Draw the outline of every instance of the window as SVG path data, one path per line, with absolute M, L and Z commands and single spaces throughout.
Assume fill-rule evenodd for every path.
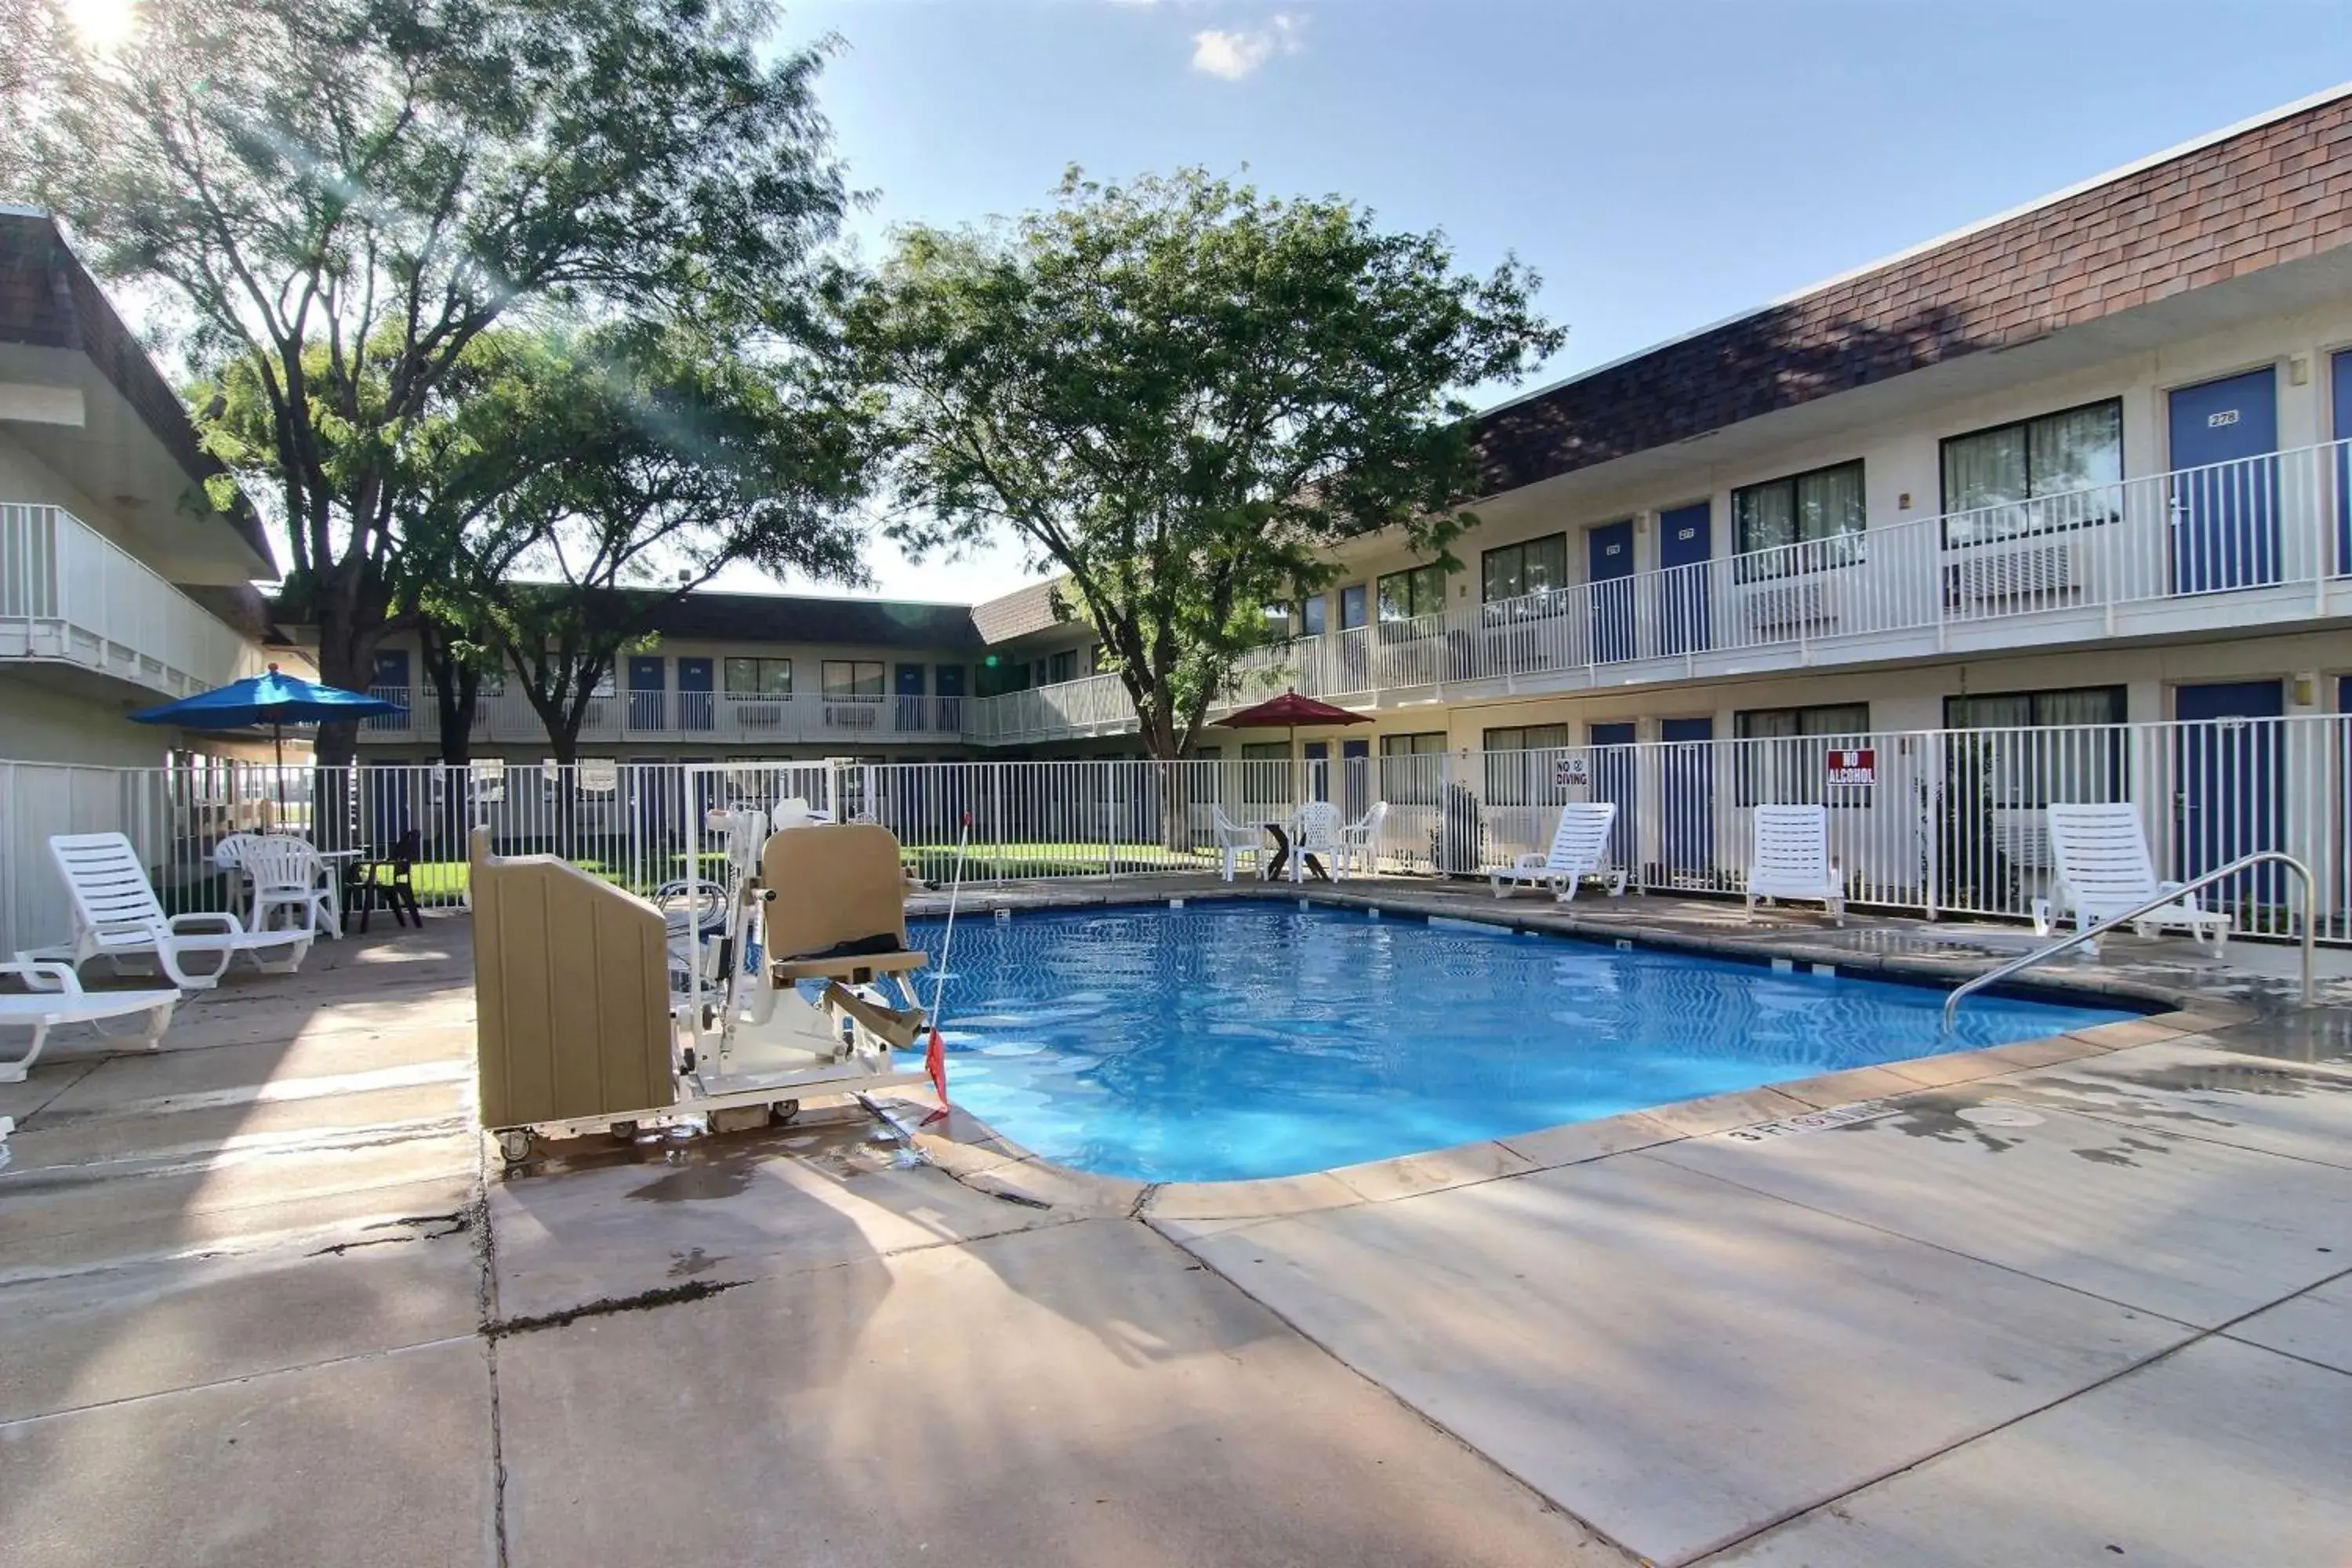
M 878 661 L 826 660 L 822 662 L 821 676 L 824 695 L 827 700 L 878 701 L 884 694 L 884 665 Z
M 772 700 L 789 699 L 793 693 L 791 659 L 730 656 L 723 660 L 723 690 L 730 699 L 761 698 Z
M 1764 563 L 1744 562 L 1739 580 L 1746 581 L 1843 564 L 1861 559 L 1860 536 L 1866 523 L 1863 462 L 1857 460 L 1733 490 L 1732 500 L 1737 550 L 1742 553 L 1830 541 L 1843 542 Z
M 1567 748 L 1570 744 L 1567 724 L 1540 725 L 1486 729 L 1484 732 L 1486 799 L 1494 805 L 1527 805 L 1545 798 L 1554 758 L 1540 753 Z
M 2119 398 L 1946 439 L 1941 445 L 1941 476 L 1946 547 L 1956 547 L 2116 521 L 2122 515 L 2122 409 Z
M 1340 618 L 1342 630 L 1360 627 L 1367 624 L 1367 590 L 1365 585 L 1360 584 L 1344 587 L 1340 594 Z
M 1051 654 L 1046 662 L 1045 684 L 1051 684 L 1070 681 L 1077 677 L 1077 649 L 1070 649 Z
M 1945 700 L 1945 721 L 1948 730 L 1992 732 L 1951 736 L 1947 744 L 1948 822 L 1975 820 L 1966 805 L 1974 800 L 1980 808 L 2041 808 L 2053 802 L 2106 802 L 2123 798 L 2125 744 L 2122 734 L 2104 727 L 2124 724 L 2127 710 L 2126 688 L 2113 686 L 1949 697 Z
M 1380 618 L 1385 623 L 1439 614 L 1444 607 L 1445 574 L 1444 567 L 1433 563 L 1381 576 L 1376 583 Z
M 1567 543 L 1564 532 L 1489 550 L 1482 554 L 1482 601 L 1487 604 L 1565 587 L 1567 581 Z
M 613 698 L 615 694 L 614 668 L 608 663 L 596 677 L 590 696 L 596 698 Z
M 1446 749 L 1446 734 L 1441 731 L 1381 736 L 1379 796 L 1396 805 L 1431 805 L 1439 803 L 1443 756 Z
M 2126 689 L 2120 686 L 2102 687 L 1948 697 L 1945 700 L 1946 728 L 1971 730 L 2119 724 L 2126 721 Z
M 1286 804 L 1290 800 L 1291 785 L 1288 765 L 1292 754 L 1289 743 L 1286 742 L 1244 742 L 1239 749 L 1240 761 L 1244 764 L 1242 770 L 1242 799 L 1248 804 Z
M 1303 636 L 1322 636 L 1327 630 L 1328 598 L 1325 595 L 1318 594 L 1306 597 L 1302 603 L 1302 621 Z
M 1549 750 L 1565 748 L 1570 744 L 1569 727 L 1563 723 L 1529 726 L 1488 729 L 1484 731 L 1484 747 L 1488 752 Z
M 1867 736 L 1870 720 L 1867 703 L 1740 711 L 1735 715 L 1735 735 L 1745 743 L 1738 748 L 1738 783 L 1739 805 L 1827 803 L 1833 805 L 1867 805 L 1872 790 L 1864 785 L 1826 791 L 1827 754 L 1834 742 L 1853 741 Z

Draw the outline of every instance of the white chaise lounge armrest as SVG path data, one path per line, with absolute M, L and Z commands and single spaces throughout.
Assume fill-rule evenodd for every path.
M 236 913 L 226 911 L 195 911 L 169 917 L 164 930 L 172 935 L 198 935 L 243 934 L 246 929 L 242 921 Z M 211 929 L 192 926 L 185 922 L 211 922 Z
M 19 957 L 14 961 L 0 961 L 0 974 L 16 974 L 25 981 L 28 989 L 47 994 L 83 994 L 76 970 L 65 963 Z

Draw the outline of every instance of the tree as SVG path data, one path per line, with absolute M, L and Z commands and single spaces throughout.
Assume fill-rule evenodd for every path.
M 698 314 L 709 306 L 789 294 L 843 211 L 845 194 L 812 93 L 821 50 L 756 54 L 772 14 L 760 0 L 143 0 L 137 34 L 114 55 L 84 49 L 66 17 L 67 0 L 14 0 L 0 26 L 0 181 L 58 210 L 103 275 L 162 283 L 185 312 L 190 353 L 202 369 L 245 365 L 268 420 L 262 458 L 246 440 L 227 443 L 287 537 L 290 589 L 320 627 L 321 672 L 331 684 L 362 685 L 404 582 L 397 486 L 404 447 L 473 340 L 504 318 L 620 312 Z M 329 725 L 319 738 L 321 762 L 350 760 L 353 730 Z
M 892 455 L 898 535 L 917 550 L 971 542 L 1003 527 L 1066 576 L 1066 606 L 1092 623 L 1136 707 L 1145 743 L 1160 758 L 1189 755 L 1208 705 L 1227 687 L 1239 655 L 1266 639 L 1266 607 L 1329 581 L 1328 552 L 1342 542 L 1396 528 L 1416 552 L 1437 555 L 1473 518 L 1459 509 L 1475 480 L 1463 391 L 1523 374 L 1563 340 L 1531 310 L 1537 278 L 1510 259 L 1485 278 L 1456 271 L 1442 235 L 1383 234 L 1369 214 L 1337 199 L 1278 201 L 1195 170 L 1113 187 L 1070 171 L 1055 208 L 991 230 L 904 229 L 877 277 L 851 292 L 841 314 L 841 345 Z
M 509 447 L 530 470 L 458 533 L 447 600 L 465 603 L 472 624 L 484 626 L 544 724 L 557 761 L 575 762 L 581 728 L 621 652 L 645 639 L 659 611 L 734 563 L 853 584 L 862 581 L 863 529 L 849 515 L 865 485 L 866 456 L 857 427 L 795 361 L 760 361 L 690 327 L 636 325 L 549 339 L 511 376 L 493 404 L 512 420 Z

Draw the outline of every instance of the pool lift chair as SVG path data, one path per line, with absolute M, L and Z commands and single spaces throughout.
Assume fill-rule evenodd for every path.
M 727 845 L 722 896 L 728 920 L 715 941 L 698 912 L 708 902 L 689 890 L 684 921 L 551 857 L 489 858 L 484 834 L 475 842 L 476 966 L 481 1005 L 481 1116 L 509 1163 L 528 1160 L 536 1137 L 570 1138 L 604 1129 L 625 1140 L 654 1125 L 738 1129 L 794 1115 L 805 1096 L 857 1094 L 923 1081 L 918 1045 L 929 1025 L 906 978 L 929 961 L 908 945 L 903 912 L 907 884 L 894 836 L 876 825 L 815 825 L 769 833 L 764 812 L 713 812 L 708 821 Z M 882 988 L 893 980 L 907 1000 L 903 1005 Z

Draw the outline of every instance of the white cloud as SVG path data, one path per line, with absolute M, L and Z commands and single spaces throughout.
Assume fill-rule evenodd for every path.
M 1247 29 L 1208 29 L 1195 34 L 1192 68 L 1231 80 L 1239 80 L 1253 73 L 1276 54 L 1296 54 L 1302 47 L 1300 24 L 1288 15 L 1276 15 L 1265 27 Z

